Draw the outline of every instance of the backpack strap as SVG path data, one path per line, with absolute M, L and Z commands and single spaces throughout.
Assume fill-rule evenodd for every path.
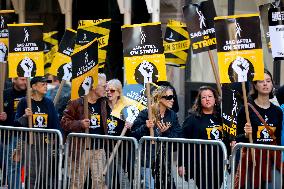
M 267 124 L 266 122 L 260 114 L 252 104 L 248 103 L 248 106 L 252 109 L 259 119 L 263 124 L 267 130 L 269 134 L 273 139 L 274 140 L 276 140 L 276 138 L 273 132 Z

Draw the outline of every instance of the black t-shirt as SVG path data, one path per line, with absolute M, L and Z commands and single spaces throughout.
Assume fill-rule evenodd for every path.
M 211 114 L 204 114 L 200 116 L 197 116 L 192 114 L 184 121 L 183 126 L 183 134 L 184 138 L 194 139 L 215 140 L 221 140 L 222 138 L 222 125 L 221 118 L 219 117 L 214 116 Z
M 48 107 L 44 105 L 45 104 L 41 102 L 43 101 L 36 101 L 32 99 L 32 107 L 33 117 L 32 115 L 33 121 L 33 127 L 36 128 L 47 128 L 48 122 Z
M 110 135 L 119 136 L 121 133 L 124 127 L 125 123 L 124 121 L 117 118 L 111 115 L 111 111 L 112 111 L 110 107 L 109 106 L 108 104 L 107 107 L 107 124 L 108 128 L 107 131 L 108 133 L 106 134 Z
M 26 91 L 18 91 L 14 89 L 14 87 L 7 89 L 4 92 L 4 112 L 6 112 L 7 116 L 7 117 L 6 121 L 2 122 L 0 122 L 1 125 L 14 126 L 14 120 L 18 104 L 21 98 L 25 97 L 26 95 Z
M 280 145 L 281 141 L 282 116 L 283 116 L 282 112 L 280 108 L 271 103 L 270 102 L 270 106 L 268 109 L 264 109 L 258 106 L 253 102 L 250 103 L 256 108 L 256 109 L 262 117 L 266 122 L 269 127 L 273 132 L 276 138 L 276 143 Z M 253 141 L 254 143 L 263 144 L 270 144 L 273 142 L 273 138 L 269 134 L 267 130 L 263 124 L 257 116 L 249 106 L 249 113 L 251 124 L 253 131 L 252 135 Z M 247 142 L 248 142 L 248 138 L 247 140 L 242 134 L 244 134 L 244 128 L 246 121 L 245 111 L 244 107 L 242 107 L 238 115 L 237 135 L 242 136 L 243 136 L 236 141 Z
M 90 120 L 90 124 L 89 133 L 92 134 L 104 134 L 104 130 L 102 121 L 101 110 L 101 102 L 99 99 L 97 102 L 92 104 L 90 103 L 88 104 L 89 108 Z

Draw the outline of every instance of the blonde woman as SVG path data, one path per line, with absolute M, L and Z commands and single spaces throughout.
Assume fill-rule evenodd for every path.
M 174 102 L 174 97 L 172 89 L 164 86 L 161 86 L 153 92 L 153 100 L 151 106 L 153 117 L 152 121 L 148 119 L 148 110 L 146 109 L 140 112 L 140 113 L 134 122 L 132 128 L 132 136 L 139 140 L 141 137 L 150 135 L 149 129 L 152 128 L 154 129 L 154 137 L 163 137 L 176 138 L 180 136 L 181 130 L 176 113 L 171 110 Z M 145 183 L 145 188 L 150 189 L 158 188 L 166 186 L 166 181 L 168 186 L 172 186 L 175 188 L 171 174 L 171 162 L 167 162 L 166 163 L 164 159 L 163 162 L 158 169 L 156 166 L 159 162 L 153 164 L 156 158 L 164 158 L 165 156 L 159 152 L 165 153 L 165 150 L 163 149 L 158 150 L 153 146 L 148 145 L 142 152 L 143 160 L 141 160 L 142 166 L 141 174 L 144 179 Z M 162 168 L 160 167 L 163 166 L 162 176 L 163 180 L 159 182 L 159 171 L 156 171 Z M 166 175 L 164 167 L 167 163 L 167 167 L 168 165 L 167 175 Z M 152 176 L 152 169 L 155 169 L 155 175 Z M 172 150 L 168 150 L 169 153 Z M 150 156 L 150 151 L 152 152 Z M 155 166 L 151 166 L 155 164 Z M 161 147 L 164 148 L 165 146 Z
M 129 129 L 131 128 L 131 123 L 126 122 L 111 115 L 112 110 L 123 100 L 122 86 L 121 82 L 117 79 L 113 79 L 108 81 L 106 86 L 107 102 L 107 135 L 120 136 L 124 128 L 125 127 Z M 123 142 L 120 146 L 113 162 L 108 171 L 108 188 L 120 188 L 120 183 L 122 179 L 122 175 L 119 173 L 127 171 L 129 179 L 131 183 L 134 173 L 131 169 L 135 165 L 131 165 L 133 161 L 132 162 L 130 158 L 131 153 L 127 152 L 130 146 Z M 109 147 L 110 153 L 106 153 L 110 155 L 116 143 L 110 142 Z M 128 130 L 124 136 L 129 136 Z

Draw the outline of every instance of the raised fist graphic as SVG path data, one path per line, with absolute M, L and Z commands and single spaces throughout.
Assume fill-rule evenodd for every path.
M 232 66 L 233 70 L 237 73 L 238 77 L 238 82 L 243 82 L 247 81 L 247 77 L 249 69 L 249 62 L 245 59 L 242 57 L 237 57 L 232 64 Z
M 70 62 L 68 63 L 63 66 L 63 70 L 64 74 L 62 78 L 62 80 L 69 81 L 71 80 L 72 76 L 72 62 Z
M 111 132 L 112 131 L 114 130 L 116 126 L 113 122 L 109 122 L 108 124 L 108 128 Z
M 97 118 L 93 116 L 92 115 L 90 122 L 91 122 L 91 126 L 97 126 Z
M 42 116 L 37 116 L 36 120 L 37 122 L 38 127 L 43 127 L 43 123 L 44 119 Z
M 30 57 L 25 57 L 20 63 L 20 65 L 24 72 L 24 77 L 31 77 L 31 75 L 33 68 L 34 65 L 32 59 L 28 58 Z
M 93 81 L 92 77 L 91 76 L 87 76 L 89 77 L 86 77 L 82 84 L 82 88 L 84 89 L 84 95 L 87 95 L 89 92 L 91 88 Z
M 1 42 L 0 43 L 0 62 L 4 62 L 5 57 L 7 52 L 7 48 L 5 44 Z
M 262 133 L 265 139 L 269 138 L 270 137 L 269 133 L 265 127 L 262 131 Z
M 144 84 L 147 83 L 151 83 L 153 79 L 153 72 L 154 68 L 148 61 L 144 60 L 140 65 L 138 69 L 138 70 L 142 75 L 144 78 Z
M 211 132 L 212 135 L 214 136 L 215 140 L 218 140 L 220 135 L 219 130 L 215 128 L 213 128 Z
M 137 116 L 138 116 L 139 112 L 138 108 L 134 106 L 131 106 L 127 107 L 127 111 L 126 109 L 127 113 L 126 122 L 133 123 Z

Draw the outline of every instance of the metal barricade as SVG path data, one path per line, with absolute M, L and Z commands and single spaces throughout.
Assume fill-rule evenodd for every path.
M 284 169 L 283 165 L 284 151 L 284 146 L 266 145 L 256 144 L 242 143 L 238 143 L 234 148 L 232 153 L 231 166 L 232 169 L 231 174 L 231 188 L 244 188 L 248 189 L 253 188 L 270 188 L 278 189 L 283 188 L 283 173 Z
M 111 188 L 115 189 L 126 188 L 135 188 L 135 164 L 137 155 L 138 143 L 136 139 L 129 137 L 112 136 L 77 133 L 72 133 L 68 135 L 65 150 L 65 169 L 63 185 L 64 189 L 70 188 L 74 189 L 91 188 Z
M 227 151 L 224 143 L 220 141 L 191 139 L 171 138 L 164 138 L 160 137 L 156 138 L 148 137 L 142 137 L 139 142 L 138 167 L 138 189 L 143 188 L 159 189 L 176 188 L 196 188 L 196 186 L 200 189 L 206 188 L 211 189 L 227 188 Z
M 52 189 L 61 188 L 62 178 L 62 150 L 63 140 L 60 131 L 51 129 L 26 128 L 5 126 L 0 126 L 0 141 L 1 175 L 0 188 L 15 189 L 25 188 L 29 189 L 40 188 L 48 188 Z

